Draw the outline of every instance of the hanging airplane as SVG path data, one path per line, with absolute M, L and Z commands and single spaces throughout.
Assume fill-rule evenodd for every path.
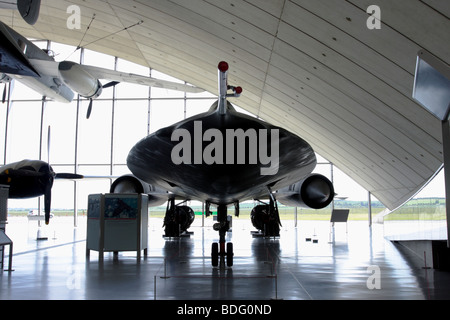
M 0 8 L 18 10 L 22 17 L 28 24 L 33 25 L 36 23 L 39 17 L 41 0 L 2 0 L 0 3 Z
M 16 79 L 47 98 L 62 102 L 71 102 L 74 97 L 74 92 L 85 98 L 90 99 L 87 115 L 88 119 L 92 110 L 93 100 L 101 95 L 103 89 L 114 86 L 121 82 L 125 82 L 180 91 L 194 93 L 204 92 L 203 89 L 189 85 L 172 82 L 134 74 L 121 72 L 93 66 L 82 65 L 69 61 L 57 62 L 47 51 L 43 50 L 2 22 L 0 22 L 0 82 L 6 83 Z M 104 85 L 98 79 L 111 80 Z M 6 84 L 3 96 L 3 103 L 6 98 Z
M 227 206 L 235 206 L 235 215 L 239 215 L 239 203 L 246 200 L 268 200 L 268 202 L 254 208 L 251 215 L 254 226 L 265 236 L 279 236 L 280 224 L 277 201 L 294 206 L 305 206 L 317 209 L 327 207 L 334 198 L 334 189 L 332 183 L 324 176 L 312 173 L 317 161 L 312 147 L 303 139 L 284 129 L 236 111 L 227 98 L 239 96 L 243 89 L 239 87 L 229 86 L 227 82 L 228 66 L 227 62 L 220 62 L 218 67 L 219 83 L 219 98 L 206 113 L 199 114 L 157 131 L 139 141 L 131 150 L 127 158 L 127 165 L 132 174 L 120 177 L 112 184 L 110 192 L 148 193 L 150 197 L 149 206 L 169 200 L 164 221 L 165 227 L 165 235 L 169 237 L 178 236 L 192 222 L 190 212 L 185 205 L 175 204 L 175 200 L 198 200 L 205 203 L 207 216 L 211 205 L 217 206 L 217 221 L 213 228 L 219 232 L 219 242 L 212 244 L 212 266 L 224 263 L 225 259 L 228 266 L 233 266 L 233 244 L 225 242 L 226 234 L 230 228 L 227 212 Z
M 25 199 L 44 196 L 44 216 L 45 222 L 48 226 L 50 220 L 51 202 L 51 190 L 55 179 L 68 179 L 72 180 L 83 179 L 83 175 L 68 173 L 55 173 L 49 163 L 41 160 L 29 160 L 24 160 L 4 165 L 0 169 L 0 185 L 8 186 L 8 198 L 13 199 Z M 48 127 L 47 148 L 47 158 L 50 159 L 50 126 Z
M 5 185 L 9 187 L 9 193 L 8 198 L 15 199 L 25 199 L 44 196 L 44 201 L 45 223 L 49 225 L 51 206 L 51 190 L 53 185 L 54 179 L 83 179 L 82 175 L 67 173 L 55 173 L 50 165 L 46 162 L 38 160 L 23 160 L 21 161 L 5 165 L 0 168 L 0 184 Z

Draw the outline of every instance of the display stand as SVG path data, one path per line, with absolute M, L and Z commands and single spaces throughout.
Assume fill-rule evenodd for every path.
M 9 245 L 9 262 L 8 269 L 5 269 L 5 271 L 13 271 L 12 267 L 13 247 L 13 243 L 11 239 L 6 235 L 6 228 L 8 211 L 8 207 L 7 203 L 9 194 L 9 186 L 5 185 L 0 185 L 0 260 L 0 266 L 2 270 L 4 266 L 4 251 L 5 245 Z
M 4 230 L 0 230 L 0 260 L 1 258 L 0 265 L 0 266 L 3 270 L 4 265 L 4 247 L 5 245 L 9 245 L 9 256 L 8 269 L 4 269 L 6 271 L 14 271 L 12 268 L 13 245 L 13 243 L 11 239 L 5 234 Z
M 137 258 L 141 258 L 141 249 L 147 256 L 148 236 L 148 196 L 144 194 L 91 194 L 88 198 L 88 210 L 86 255 L 89 256 L 91 250 L 99 251 L 99 259 L 103 261 L 103 252 L 114 252 L 115 256 L 121 251 L 137 251 Z
M 349 209 L 333 209 L 331 214 L 330 223 L 330 238 L 329 243 L 335 242 L 333 241 L 335 240 L 332 241 L 332 236 L 333 234 L 334 235 L 334 225 L 336 222 L 345 222 L 346 224 L 346 233 L 348 233 L 348 221 Z M 334 240 L 334 236 L 333 236 L 333 238 Z
M 348 221 L 349 209 L 333 209 L 331 215 L 330 222 L 334 227 L 334 223 L 339 222 L 344 222 L 347 224 Z

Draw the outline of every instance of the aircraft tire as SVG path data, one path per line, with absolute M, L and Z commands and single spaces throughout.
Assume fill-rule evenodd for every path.
M 229 267 L 233 266 L 233 255 L 234 257 L 233 248 L 233 243 L 229 242 L 228 244 L 227 242 L 227 253 L 226 251 L 227 259 L 227 266 Z
M 219 249 L 218 243 L 214 242 L 216 243 L 212 243 L 211 258 L 211 262 L 213 267 L 217 267 L 219 263 Z

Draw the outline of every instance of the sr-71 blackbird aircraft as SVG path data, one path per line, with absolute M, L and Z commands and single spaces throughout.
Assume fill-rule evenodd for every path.
M 227 216 L 227 206 L 235 206 L 235 215 L 239 215 L 239 202 L 252 199 L 268 200 L 268 204 L 259 205 L 254 208 L 251 215 L 253 225 L 266 236 L 279 236 L 280 222 L 276 201 L 291 206 L 305 206 L 317 209 L 325 207 L 331 202 L 334 196 L 333 184 L 324 176 L 312 173 L 317 161 L 313 149 L 306 141 L 284 129 L 236 111 L 226 97 L 238 97 L 243 90 L 239 87 L 229 86 L 227 82 L 228 64 L 220 61 L 218 68 L 219 80 L 219 98 L 206 113 L 202 113 L 155 132 L 138 142 L 130 151 L 127 160 L 127 166 L 133 174 L 120 177 L 111 185 L 111 193 L 149 193 L 149 206 L 158 205 L 168 200 L 168 204 L 165 217 L 165 235 L 169 237 L 176 236 L 188 228 L 193 219 L 193 210 L 183 204 L 176 205 L 174 200 L 197 200 L 205 202 L 207 216 L 211 205 L 217 206 L 217 221 L 213 228 L 219 232 L 219 243 L 212 243 L 212 265 L 216 266 L 226 260 L 228 266 L 233 265 L 233 244 L 225 242 L 226 234 L 230 228 Z
M 82 65 L 69 61 L 57 62 L 48 52 L 43 50 L 2 22 L 0 22 L 0 82 L 7 83 L 14 78 L 46 97 L 62 102 L 71 102 L 74 97 L 74 91 L 90 101 L 87 113 L 88 119 L 92 110 L 93 100 L 101 95 L 103 89 L 116 85 L 121 82 L 126 82 L 193 93 L 203 92 L 204 90 L 193 86 L 127 73 L 92 66 Z M 106 79 L 111 81 L 103 85 L 98 79 Z M 3 103 L 6 97 L 6 84 L 3 96 Z
M 212 204 L 217 207 L 217 222 L 213 228 L 219 232 L 219 242 L 212 244 L 212 265 L 216 266 L 226 260 L 228 266 L 233 266 L 233 244 L 225 242 L 226 234 L 230 228 L 227 216 L 227 206 L 235 206 L 235 215 L 239 216 L 239 203 L 246 200 L 268 200 L 268 204 L 264 203 L 255 207 L 251 214 L 252 224 L 265 236 L 279 236 L 280 224 L 277 201 L 290 206 L 305 206 L 318 209 L 328 206 L 334 196 L 333 184 L 324 176 L 312 173 L 316 163 L 314 151 L 306 141 L 288 131 L 239 112 L 227 101 L 227 97 L 238 97 L 243 89 L 227 85 L 228 64 L 222 61 L 219 65 L 219 99 L 212 106 L 208 112 L 197 115 L 160 130 L 139 141 L 131 150 L 127 159 L 127 164 L 132 174 L 121 176 L 111 185 L 110 193 L 148 193 L 149 206 L 156 206 L 168 201 L 164 222 L 166 237 L 176 237 L 189 228 L 194 218 L 193 210 L 182 203 L 175 204 L 176 200 L 199 200 L 206 203 L 207 215 Z M 0 184 L 10 185 L 9 198 L 26 198 L 44 195 L 45 203 L 45 221 L 49 223 L 51 191 L 54 179 L 83 179 L 82 174 L 56 174 L 48 163 L 38 160 L 24 160 L 3 166 L 0 171 Z
M 253 225 L 266 236 L 278 236 L 280 223 L 277 201 L 290 206 L 305 206 L 318 209 L 328 206 L 334 196 L 333 184 L 325 177 L 312 172 L 316 164 L 315 152 L 306 141 L 284 129 L 240 113 L 227 101 L 227 97 L 239 97 L 243 88 L 230 86 L 227 82 L 228 64 L 222 61 L 219 65 L 219 98 L 208 111 L 162 129 L 143 139 L 134 146 L 128 155 L 127 164 L 132 174 L 120 177 L 111 185 L 111 193 L 146 193 L 149 197 L 149 206 L 159 205 L 168 200 L 165 218 L 165 235 L 169 237 L 178 236 L 190 226 L 194 217 L 192 209 L 182 204 L 175 204 L 176 200 L 199 200 L 206 203 L 207 215 L 211 205 L 217 206 L 217 222 L 213 228 L 219 232 L 219 243 L 212 243 L 212 263 L 214 267 L 226 260 L 228 267 L 233 265 L 233 244 L 225 242 L 226 234 L 230 228 L 227 216 L 227 206 L 235 206 L 235 215 L 239 215 L 239 203 L 246 200 L 268 200 L 269 204 L 256 205 L 251 214 Z M 70 102 L 73 98 L 73 89 L 82 96 L 91 99 L 88 116 L 92 106 L 92 100 L 100 95 L 102 88 L 116 84 L 123 81 L 190 92 L 204 91 L 196 87 L 93 67 L 81 65 L 69 61 L 57 62 L 45 52 L 4 24 L 0 22 L 0 82 L 7 82 L 14 77 L 42 94 L 56 100 Z M 83 176 L 68 174 L 55 174 L 46 162 L 25 160 L 2 167 L 0 173 L 0 183 L 10 185 L 10 198 L 24 198 L 45 195 L 46 221 L 48 223 L 50 211 L 50 193 L 54 178 L 79 179 Z M 98 79 L 113 80 L 103 87 Z

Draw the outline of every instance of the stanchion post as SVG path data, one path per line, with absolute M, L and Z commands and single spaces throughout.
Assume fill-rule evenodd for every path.
M 171 278 L 167 276 L 166 258 L 164 258 L 164 276 L 160 277 L 162 279 L 166 279 Z
M 154 276 L 154 300 L 156 300 L 156 278 L 157 278 L 155 274 Z

